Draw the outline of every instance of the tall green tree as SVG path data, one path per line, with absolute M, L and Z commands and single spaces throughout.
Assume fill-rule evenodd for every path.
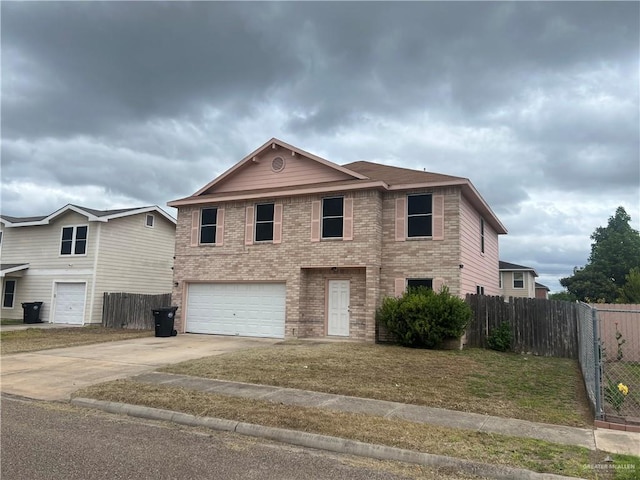
M 606 227 L 598 227 L 590 237 L 593 241 L 587 265 L 582 268 L 575 268 L 572 276 L 561 279 L 560 283 L 572 294 L 582 301 L 603 301 L 609 303 L 615 302 L 619 295 L 620 289 L 624 287 L 627 281 L 626 276 L 634 268 L 640 267 L 640 233 L 629 225 L 631 218 L 621 205 L 616 211 L 614 216 L 610 217 Z
M 636 304 L 640 304 L 640 268 L 633 268 L 626 277 L 626 281 L 623 287 L 620 288 L 618 301 L 619 303 Z

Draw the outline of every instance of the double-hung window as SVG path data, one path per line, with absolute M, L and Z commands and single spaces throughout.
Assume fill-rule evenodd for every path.
M 63 227 L 60 251 L 60 255 L 85 255 L 87 246 L 88 228 L 87 226 L 73 226 L 69 227 Z
M 485 253 L 485 226 L 484 219 L 480 218 L 480 247 L 481 253 Z
M 322 201 L 322 238 L 343 238 L 344 202 L 344 197 L 334 197 L 332 198 L 324 198 Z
M 255 235 L 255 242 L 269 241 L 273 241 L 274 237 L 274 203 L 269 203 L 267 204 L 260 204 L 256 205 Z
M 523 289 L 524 287 L 524 273 L 522 272 L 513 272 L 513 288 L 516 289 Z
M 432 194 L 419 194 L 417 195 L 408 195 L 407 200 L 407 237 L 428 237 L 432 236 Z
M 16 280 L 6 279 L 4 283 L 3 301 L 2 308 L 14 308 L 14 301 L 16 289 Z
M 217 217 L 217 208 L 204 208 L 201 210 L 200 233 L 200 244 L 215 244 L 216 239 Z

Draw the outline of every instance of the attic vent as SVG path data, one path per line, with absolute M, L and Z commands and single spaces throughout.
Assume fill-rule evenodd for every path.
M 282 171 L 283 170 L 285 166 L 285 162 L 283 158 L 278 156 L 278 157 L 273 158 L 271 167 L 273 171 L 277 173 Z

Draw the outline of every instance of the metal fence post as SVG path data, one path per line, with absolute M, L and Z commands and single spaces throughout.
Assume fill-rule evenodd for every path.
M 598 317 L 596 308 L 591 307 L 592 318 L 593 338 L 594 359 L 595 389 L 594 395 L 595 397 L 595 416 L 597 420 L 603 419 L 602 392 L 601 386 L 602 368 L 602 361 L 600 349 L 600 338 L 598 326 Z

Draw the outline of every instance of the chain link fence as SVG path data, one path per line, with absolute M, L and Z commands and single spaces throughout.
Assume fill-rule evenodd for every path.
M 596 419 L 601 419 L 603 415 L 601 388 L 601 351 L 598 330 L 598 320 L 596 311 L 590 305 L 579 302 L 577 312 L 578 350 L 579 362 L 584 380 L 585 385 L 590 403 Z
M 640 423 L 640 305 L 611 304 L 601 305 L 596 304 L 592 306 L 597 313 L 599 332 L 599 341 L 601 353 L 601 362 L 600 367 L 602 408 L 605 419 L 614 421 Z

